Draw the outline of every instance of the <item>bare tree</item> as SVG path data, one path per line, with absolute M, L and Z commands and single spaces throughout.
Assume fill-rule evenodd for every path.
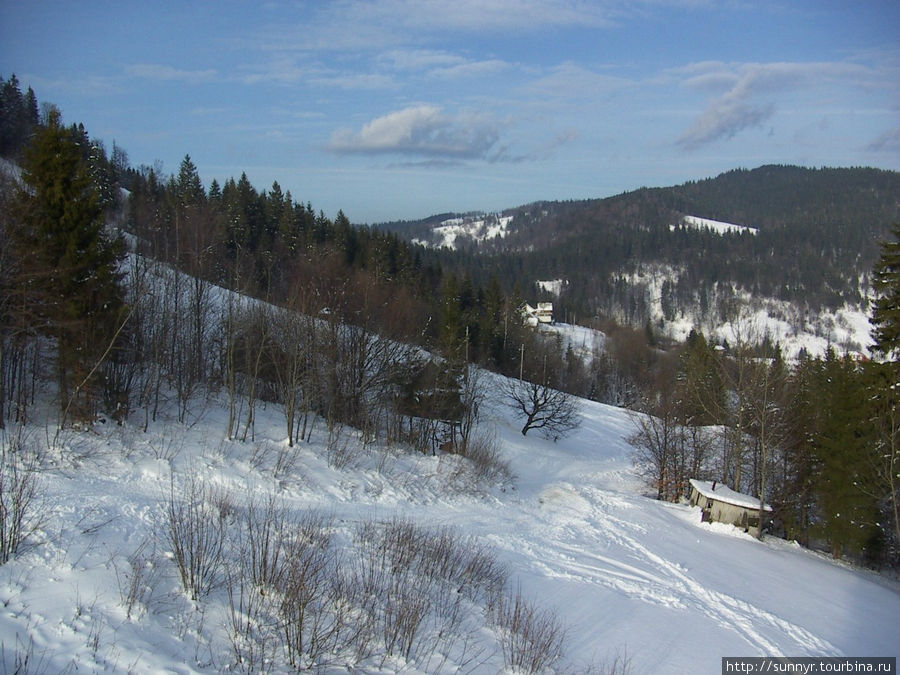
M 503 385 L 502 390 L 507 403 L 524 423 L 521 431 L 524 437 L 530 429 L 539 429 L 548 438 L 556 440 L 574 431 L 580 424 L 580 416 L 577 398 L 564 391 L 566 370 L 563 361 L 562 344 L 558 341 L 546 340 L 537 334 L 533 334 L 520 347 L 519 379 L 507 379 Z
M 525 436 L 531 429 L 539 429 L 547 437 L 556 440 L 573 432 L 580 424 L 580 414 L 576 398 L 567 393 L 544 384 L 509 378 L 503 385 L 503 392 L 508 404 L 515 412 L 518 417 L 525 420 L 521 433 Z
M 633 460 L 639 471 L 651 486 L 655 488 L 657 500 L 675 501 L 683 493 L 686 477 L 679 459 L 685 444 L 685 429 L 679 420 L 674 406 L 669 400 L 655 407 L 652 413 L 634 413 L 632 419 L 637 430 L 627 440 L 635 449 Z

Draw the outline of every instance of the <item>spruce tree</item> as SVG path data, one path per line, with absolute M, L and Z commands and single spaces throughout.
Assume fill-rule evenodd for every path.
M 101 203 L 85 158 L 84 137 L 80 130 L 63 128 L 58 113 L 54 112 L 26 149 L 22 166 L 23 187 L 18 191 L 16 201 L 16 223 L 9 233 L 10 243 L 25 270 L 23 294 L 35 319 L 34 329 L 55 338 L 57 350 L 57 378 L 63 423 L 72 403 L 77 402 L 79 415 L 91 414 L 98 398 L 92 377 L 116 332 L 123 306 L 118 265 L 122 249 L 120 240 L 112 240 L 105 231 Z
M 888 360 L 896 361 L 900 355 L 900 223 L 893 227 L 893 241 L 881 243 L 881 256 L 874 270 L 875 274 L 874 285 L 879 294 L 873 305 L 873 314 L 870 320 L 873 326 L 874 350 Z
M 866 463 L 873 434 L 873 430 L 867 419 L 868 415 L 865 384 L 857 365 L 847 357 L 839 358 L 830 350 L 824 364 L 819 385 L 823 421 L 815 439 L 815 453 L 817 462 L 816 483 L 821 532 L 829 542 L 835 559 L 847 553 L 872 553 L 871 548 L 882 534 L 878 526 L 879 516 L 878 500 L 866 489 L 868 469 Z

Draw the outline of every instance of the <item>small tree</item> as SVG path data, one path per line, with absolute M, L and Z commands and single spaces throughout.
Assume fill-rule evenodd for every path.
M 508 379 L 503 388 L 508 403 L 524 423 L 521 432 L 524 437 L 531 429 L 539 429 L 547 437 L 556 440 L 569 434 L 580 426 L 580 417 L 576 398 L 567 393 L 544 384 L 524 380 Z
M 524 422 L 521 432 L 524 436 L 532 429 L 540 429 L 546 437 L 555 440 L 572 432 L 581 424 L 577 399 L 566 391 L 566 370 L 563 359 L 563 350 L 560 340 L 546 340 L 540 334 L 532 333 L 526 336 L 519 349 L 519 378 L 507 380 L 502 389 L 507 403 Z

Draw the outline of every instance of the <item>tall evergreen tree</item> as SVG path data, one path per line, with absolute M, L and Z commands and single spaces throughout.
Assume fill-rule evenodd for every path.
M 866 461 L 873 431 L 867 420 L 867 402 L 863 379 L 856 364 L 848 358 L 838 358 L 831 350 L 826 358 L 822 373 L 824 379 L 820 384 L 823 422 L 815 440 L 818 467 L 817 474 L 817 499 L 821 518 L 820 530 L 830 543 L 833 555 L 838 558 L 847 553 L 870 553 L 881 533 L 877 525 L 879 518 L 878 500 L 863 488 L 868 481 Z
M 98 398 L 92 377 L 115 335 L 123 307 L 118 266 L 122 250 L 121 242 L 110 238 L 105 231 L 99 196 L 92 182 L 82 130 L 64 128 L 55 112 L 25 151 L 22 176 L 25 186 L 18 191 L 16 205 L 17 224 L 9 232 L 10 243 L 20 258 L 26 274 L 23 279 L 30 289 L 26 295 L 38 322 L 37 328 L 57 339 L 57 377 L 63 421 L 73 402 L 82 415 L 92 412 Z
M 893 227 L 893 241 L 882 243 L 881 256 L 875 268 L 875 287 L 879 294 L 873 305 L 873 313 L 871 320 L 875 342 L 874 349 L 888 359 L 896 361 L 900 356 L 900 223 Z

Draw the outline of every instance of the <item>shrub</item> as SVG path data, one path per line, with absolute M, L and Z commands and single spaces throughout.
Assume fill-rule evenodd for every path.
M 20 429 L 15 436 L 9 437 L 5 433 L 0 441 L 0 564 L 4 564 L 34 541 L 34 537 L 46 522 L 47 514 L 38 479 L 35 454 L 29 451 Z
M 562 658 L 565 631 L 557 616 L 553 612 L 536 608 L 524 598 L 520 588 L 513 596 L 502 594 L 493 609 L 493 622 L 499 631 L 502 650 L 506 667 L 518 671 L 530 673 L 538 673 L 547 671 Z
M 494 436 L 483 433 L 470 437 L 463 449 L 463 454 L 470 462 L 474 470 L 476 479 L 489 483 L 508 483 L 512 481 L 513 475 L 508 462 L 502 458 L 499 444 Z
M 167 542 L 171 548 L 184 590 L 189 594 L 192 600 L 197 600 L 206 595 L 222 581 L 226 556 L 227 519 L 230 514 L 230 499 L 226 493 L 202 484 L 191 471 L 191 477 L 181 498 L 176 495 L 174 477 L 170 484 L 170 490 L 166 506 L 166 530 Z

